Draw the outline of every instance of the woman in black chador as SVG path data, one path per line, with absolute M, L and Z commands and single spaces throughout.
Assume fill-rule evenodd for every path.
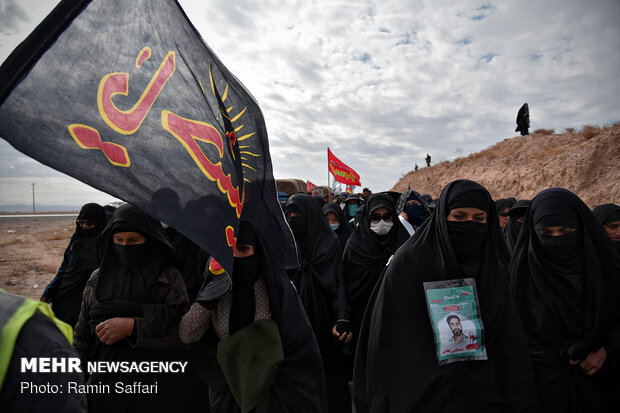
M 520 132 L 521 136 L 530 135 L 528 130 L 530 126 L 529 108 L 527 103 L 523 103 L 525 104 L 519 109 L 516 120 L 517 125 L 516 132 Z
M 541 191 L 531 202 L 511 261 L 509 274 L 515 302 L 523 323 L 535 376 L 541 411 L 583 412 L 588 411 L 617 411 L 619 400 L 617 384 L 619 375 L 620 326 L 619 297 L 620 267 L 608 237 L 587 206 L 572 192 L 558 187 Z
M 321 210 L 333 230 L 338 237 L 342 251 L 343 251 L 350 236 L 353 231 L 353 227 L 348 222 L 345 217 L 344 212 L 338 203 L 331 202 L 324 205 Z
M 529 200 L 519 200 L 513 205 L 507 213 L 509 219 L 502 231 L 508 250 L 511 255 L 513 251 L 521 229 L 525 214 L 530 202 Z
M 409 234 L 400 222 L 396 214 L 395 205 L 391 197 L 385 194 L 373 194 L 369 198 L 360 217 L 360 221 L 350 238 L 343 255 L 343 270 L 352 325 L 354 336 L 358 334 L 370 295 L 382 272 L 388 260 L 403 243 L 409 238 Z M 353 347 L 357 341 L 357 337 L 353 337 Z
M 296 288 L 316 337 L 321 354 L 327 387 L 329 410 L 335 412 L 350 411 L 351 405 L 346 375 L 341 365 L 336 340 L 340 339 L 343 345 L 351 340 L 351 329 L 347 310 L 346 293 L 342 278 L 342 256 L 339 240 L 322 215 L 317 203 L 311 196 L 303 194 L 295 194 L 287 200 L 285 211 L 288 223 L 295 237 L 300 266 L 291 278 Z
M 524 336 L 505 281 L 506 254 L 500 232 L 494 203 L 486 189 L 473 181 L 456 180 L 445 187 L 432 214 L 417 232 L 398 249 L 388 266 L 381 282 L 373 292 L 364 318 L 356 355 L 354 375 L 354 393 L 357 412 L 513 412 L 528 411 L 535 407 L 535 389 Z M 457 360 L 447 364 L 439 365 L 440 350 L 433 326 L 439 325 L 431 321 L 423 282 L 475 281 L 476 293 L 484 334 L 476 337 L 467 336 L 468 340 L 481 340 L 486 349 L 486 359 Z
M 244 411 L 276 413 L 323 412 L 327 411 L 327 399 L 319 349 L 303 308 L 286 272 L 270 254 L 265 242 L 248 222 L 240 221 L 232 275 L 232 291 L 221 287 L 223 282 L 210 274 L 190 310 L 182 319 L 179 330 L 182 341 L 192 344 L 192 361 L 201 376 L 209 385 L 209 397 L 212 412 L 234 413 Z M 208 362 L 217 359 L 217 364 Z
M 187 311 L 189 304 L 183 279 L 174 261 L 174 253 L 159 222 L 150 217 L 131 204 L 125 204 L 117 209 L 99 239 L 97 250 L 100 266 L 90 277 L 85 288 L 79 320 L 74 330 L 74 345 L 85 369 L 88 361 L 162 362 L 171 361 L 182 361 L 185 357 L 184 346 L 178 336 L 179 317 Z M 88 396 L 89 412 L 155 412 L 188 411 L 187 397 L 179 397 L 183 388 L 184 378 L 183 374 L 130 372 L 122 373 L 109 373 L 97 372 L 90 375 L 87 384 L 98 384 L 109 385 L 110 391 Z M 117 382 L 128 385 L 139 382 L 140 392 L 118 393 Z
M 98 236 L 106 226 L 107 220 L 104 208 L 94 202 L 83 205 L 76 221 L 76 228 L 65 253 L 63 262 L 55 278 L 48 286 L 42 296 L 41 301 L 51 302 L 56 317 L 69 324 L 73 327 L 77 322 L 80 311 L 82 296 L 87 280 L 98 265 L 96 248 Z
M 620 255 L 620 206 L 612 203 L 598 205 L 592 212 L 598 221 L 605 229 L 610 237 L 616 251 Z

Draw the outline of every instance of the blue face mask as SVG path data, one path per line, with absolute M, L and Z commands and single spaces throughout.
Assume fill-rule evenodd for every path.
M 359 206 L 359 205 L 354 204 L 350 204 L 348 205 L 347 206 L 348 212 L 348 216 L 352 216 L 351 217 L 355 216 L 356 213 Z
M 339 228 L 340 224 L 339 223 L 337 224 L 330 224 L 331 227 L 333 231 L 337 230 Z
M 409 223 L 413 226 L 418 227 L 422 225 L 426 218 L 423 206 L 413 204 L 415 205 L 412 205 L 405 206 L 403 210 L 407 215 Z

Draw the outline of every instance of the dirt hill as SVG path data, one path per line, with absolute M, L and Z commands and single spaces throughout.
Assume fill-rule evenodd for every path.
M 422 193 L 428 193 L 437 198 L 446 184 L 456 179 L 464 178 L 475 180 L 487 188 L 494 199 L 504 198 L 512 196 L 518 199 L 530 199 L 543 189 L 551 187 L 561 187 L 571 190 L 592 208 L 600 204 L 610 202 L 620 204 L 620 122 L 612 126 L 601 128 L 594 126 L 584 126 L 579 132 L 555 134 L 548 130 L 526 136 L 507 139 L 483 151 L 450 161 L 443 162 L 408 173 L 402 177 L 392 190 L 401 192 L 410 187 Z

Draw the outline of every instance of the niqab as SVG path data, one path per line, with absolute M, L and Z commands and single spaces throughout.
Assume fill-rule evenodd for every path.
M 255 247 L 255 253 L 250 256 L 241 258 L 236 256 L 234 259 L 232 279 L 233 284 L 232 293 L 232 302 L 229 320 L 229 330 L 231 335 L 243 328 L 254 322 L 256 305 L 254 287 L 261 274 L 260 269 L 260 260 L 257 252 L 258 248 L 254 231 L 252 226 L 247 221 L 241 221 L 239 227 L 237 245 L 251 246 Z
M 166 264 L 174 263 L 174 251 L 168 240 L 163 228 L 159 222 L 144 213 L 136 207 L 130 204 L 126 204 L 116 209 L 110 222 L 102 234 L 97 249 L 98 255 L 101 262 L 99 278 L 96 290 L 96 297 L 98 301 L 103 302 L 113 300 L 129 300 L 139 302 L 145 302 L 150 301 L 149 290 Z M 117 254 L 113 237 L 117 232 L 137 232 L 141 234 L 147 239 L 144 253 L 135 265 L 126 264 Z

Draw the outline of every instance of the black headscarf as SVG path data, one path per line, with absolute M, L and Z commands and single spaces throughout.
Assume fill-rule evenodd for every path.
M 396 213 L 399 214 L 404 211 L 406 212 L 409 218 L 408 220 L 411 225 L 418 227 L 422 224 L 424 220 L 430 216 L 430 211 L 427 206 L 426 202 L 418 192 L 414 190 L 405 190 L 400 196 L 396 205 Z M 405 203 L 409 200 L 415 200 L 420 202 L 420 206 L 415 205 L 409 207 L 405 207 Z M 407 209 L 412 209 L 412 211 Z
M 607 225 L 616 222 L 620 221 L 620 206 L 615 204 L 609 203 L 608 204 L 598 205 L 593 211 L 594 215 L 601 225 Z M 620 241 L 612 240 L 613 245 L 614 244 L 616 250 L 620 255 Z
M 617 379 L 617 372 L 610 375 L 608 362 L 593 378 L 584 374 L 579 365 L 573 366 L 568 365 L 569 359 L 583 360 L 591 353 L 605 347 L 609 355 L 618 354 L 619 322 L 618 304 L 620 273 L 620 268 L 607 234 L 584 203 L 572 192 L 558 187 L 541 191 L 532 201 L 525 217 L 521 234 L 517 242 L 510 267 L 510 273 L 512 292 L 528 339 L 529 349 L 537 380 L 547 386 L 540 393 L 543 408 L 549 402 L 555 403 L 553 386 L 559 389 L 579 390 L 577 397 L 566 403 L 570 408 L 585 407 L 597 408 L 599 385 L 607 381 L 613 384 Z M 550 226 L 565 226 L 575 228 L 573 232 L 555 237 L 540 234 L 538 230 Z M 597 380 L 599 384 L 594 384 L 591 380 Z
M 594 208 L 593 213 L 595 217 L 601 225 L 605 225 L 609 223 L 608 220 L 611 216 L 619 212 L 620 212 L 620 206 L 612 203 L 603 204 L 598 206 Z M 615 220 L 609 222 L 616 222 Z
M 349 194 L 346 198 L 344 202 L 344 205 L 343 212 L 345 216 L 349 221 L 352 219 L 357 217 L 359 212 L 359 209 L 363 206 L 365 202 L 364 198 L 355 194 Z M 349 201 L 357 201 L 355 200 L 359 201 L 359 204 L 356 210 L 355 214 L 351 215 L 349 209 L 349 205 L 352 203 Z
M 509 220 L 503 230 L 503 234 L 509 253 L 512 254 L 515 245 L 523 223 L 517 221 L 517 219 L 524 216 L 526 212 L 530 202 L 529 200 L 519 200 L 512 206 L 508 213 L 509 217 Z
M 328 203 L 323 206 L 321 210 L 324 216 L 330 212 L 334 213 L 340 223 L 339 227 L 334 231 L 338 237 L 340 242 L 341 250 L 344 250 L 347 242 L 353 230 L 352 226 L 348 222 L 345 217 L 342 209 L 338 204 L 334 203 Z
M 357 411 L 439 411 L 443 412 L 486 411 L 521 411 L 534 406 L 535 400 L 532 372 L 528 361 L 526 344 L 516 312 L 510 300 L 504 274 L 502 274 L 504 251 L 493 201 L 484 187 L 469 180 L 457 180 L 447 185 L 443 191 L 433 214 L 415 234 L 397 251 L 386 270 L 380 285 L 374 291 L 365 315 L 356 355 L 354 378 L 354 388 Z M 484 326 L 488 361 L 455 362 L 440 367 L 435 354 L 436 348 L 422 282 L 448 280 L 458 278 L 475 278 L 481 317 Z M 477 270 L 474 274 L 464 274 L 461 268 L 472 269 L 470 255 L 455 251 L 452 240 L 462 243 L 464 237 L 455 236 L 446 219 L 451 209 L 458 207 L 477 207 L 487 212 L 487 223 L 484 231 L 471 235 L 479 240 L 476 264 Z M 460 256 L 465 257 L 465 262 L 460 262 Z
M 504 199 L 498 199 L 495 201 L 495 205 L 498 217 L 502 212 L 503 210 L 507 208 L 511 208 L 514 204 L 514 202 L 510 199 L 506 198 Z
M 102 232 L 105 227 L 107 223 L 107 216 L 104 208 L 98 204 L 94 203 L 89 203 L 82 206 L 78 215 L 76 222 L 76 233 L 81 235 L 82 234 L 89 234 L 94 233 L 96 237 Z M 81 220 L 87 220 L 95 225 L 93 229 L 88 231 L 84 231 L 77 221 Z
M 95 326 L 100 322 L 109 318 L 119 316 L 143 316 L 147 325 L 147 330 L 152 337 L 163 334 L 173 321 L 178 321 L 178 314 L 166 305 L 153 303 L 150 290 L 164 268 L 170 265 L 175 265 L 174 252 L 159 221 L 155 220 L 131 204 L 124 204 L 116 209 L 114 215 L 101 235 L 97 247 L 97 251 L 100 262 L 100 270 L 95 295 L 99 303 L 91 311 L 91 326 Z M 146 243 L 137 245 L 121 246 L 114 243 L 113 235 L 120 232 L 138 232 L 147 238 Z M 123 255 L 132 261 L 131 264 Z

